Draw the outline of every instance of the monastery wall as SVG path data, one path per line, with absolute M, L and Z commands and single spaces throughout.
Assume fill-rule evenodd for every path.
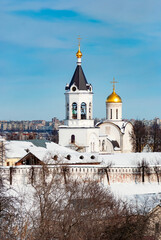
M 143 174 L 142 171 L 139 171 L 137 167 L 127 167 L 129 168 L 121 167 L 112 167 L 108 168 L 100 165 L 64 165 L 58 166 L 52 165 L 48 166 L 49 174 L 49 178 L 56 174 L 62 175 L 62 183 L 65 174 L 67 181 L 73 180 L 84 181 L 94 180 L 99 182 L 103 184 L 103 185 L 107 185 L 111 183 L 136 183 L 143 182 L 143 176 L 144 174 L 144 181 L 152 183 L 153 182 L 161 182 L 161 175 L 157 174 L 154 167 L 150 167 L 149 172 Z M 36 181 L 42 169 L 42 166 L 28 166 L 20 165 L 22 166 L 7 167 L 9 166 L 4 167 L 0 167 L 0 174 L 6 181 L 12 185 L 17 184 L 31 184 L 31 176 L 34 176 L 34 180 Z M 161 167 L 159 167 L 157 172 L 161 171 Z

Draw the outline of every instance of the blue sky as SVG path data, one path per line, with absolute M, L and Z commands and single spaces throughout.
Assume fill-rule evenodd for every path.
M 160 12 L 161 6 L 161 0 L 116 0 L 112 1 L 108 0 L 83 0 L 79 1 L 71 0 L 34 0 L 30 1 L 26 0 L 0 0 L 0 84 L 1 88 L 0 117 L 1 120 L 23 120 L 41 119 L 50 120 L 55 116 L 63 120 L 65 113 L 64 104 L 65 106 L 64 89 L 65 85 L 70 82 L 76 66 L 77 38 L 79 34 L 82 37 L 81 48 L 83 54 L 82 61 L 82 66 L 88 82 L 92 84 L 94 89 L 94 117 L 105 118 L 105 103 L 106 97 L 112 92 L 112 86 L 110 82 L 114 77 L 119 82 L 116 87 L 116 92 L 122 97 L 123 103 L 123 118 L 152 119 L 155 117 L 161 118 L 161 16 Z

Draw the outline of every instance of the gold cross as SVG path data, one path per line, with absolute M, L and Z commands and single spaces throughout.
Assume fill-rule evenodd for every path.
M 109 82 L 112 83 L 113 83 L 113 91 L 115 91 L 115 83 L 119 83 L 117 81 L 116 82 L 114 77 L 113 76 L 113 81 Z
M 82 38 L 80 38 L 80 34 L 77 39 L 78 39 L 78 45 L 80 48 L 80 42 Z

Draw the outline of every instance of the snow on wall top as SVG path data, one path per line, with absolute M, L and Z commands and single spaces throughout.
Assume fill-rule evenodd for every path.
M 111 155 L 102 155 L 98 156 L 100 157 L 101 164 L 106 166 L 110 164 L 110 162 L 113 167 L 135 167 L 144 160 L 146 162 L 151 166 L 160 165 L 161 167 L 161 154 L 160 152 L 156 153 L 149 152 L 147 153 L 119 153 Z

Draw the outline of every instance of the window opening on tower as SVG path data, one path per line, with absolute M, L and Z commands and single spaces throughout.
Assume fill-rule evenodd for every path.
M 86 103 L 83 102 L 81 105 L 81 119 L 86 119 Z
M 110 109 L 110 119 L 112 119 L 112 109 Z
M 66 114 L 68 120 L 69 118 L 69 104 L 67 103 L 66 110 Z
M 92 105 L 90 101 L 89 106 L 89 119 L 91 119 L 91 107 Z
M 77 119 L 77 103 L 74 102 L 72 105 L 72 119 Z
M 116 119 L 118 119 L 118 109 L 116 109 Z

